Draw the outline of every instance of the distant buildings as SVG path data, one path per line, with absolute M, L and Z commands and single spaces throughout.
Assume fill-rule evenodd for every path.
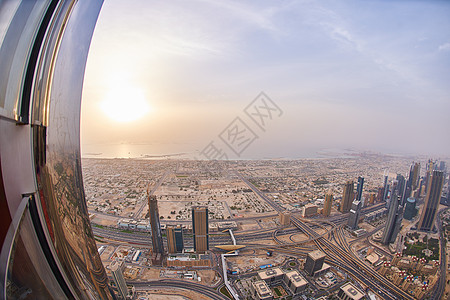
M 152 236 L 152 240 L 153 254 L 158 254 L 163 255 L 164 251 L 164 248 L 162 236 L 160 223 L 158 205 L 156 197 L 157 196 L 151 195 L 148 196 L 149 213 L 151 229 Z
M 344 186 L 343 194 L 340 206 L 340 210 L 342 213 L 346 213 L 347 212 L 350 210 L 352 201 L 354 196 L 354 182 L 352 181 L 347 181 L 345 185 Z
M 430 180 L 427 190 L 425 201 L 420 218 L 419 222 L 418 229 L 424 231 L 431 231 L 433 228 L 436 216 L 437 210 L 441 197 L 444 179 L 444 174 L 442 171 L 434 170 L 429 180 Z
M 166 229 L 167 241 L 168 254 L 180 253 L 182 252 L 184 247 L 183 238 L 183 234 L 182 227 L 180 226 L 168 225 Z
M 322 251 L 318 250 L 308 253 L 304 267 L 304 270 L 311 276 L 313 276 L 315 272 L 321 269 L 324 263 L 325 258 L 326 256 Z
M 332 206 L 333 199 L 333 195 L 330 191 L 326 194 L 323 208 L 322 213 L 326 217 L 330 215 Z
M 194 250 L 198 253 L 203 253 L 209 250 L 209 237 L 208 228 L 209 230 L 208 221 L 208 208 L 206 207 L 197 206 L 192 208 L 192 226 L 193 230 Z
M 128 293 L 128 289 L 125 280 L 123 276 L 123 271 L 124 265 L 123 261 L 120 261 L 116 259 L 110 264 L 109 268 L 110 268 L 114 283 L 115 283 L 118 291 L 119 298 L 122 299 L 126 299 Z
M 350 214 L 348 220 L 348 226 L 351 230 L 355 230 L 358 229 L 358 225 L 360 213 L 362 205 L 360 204 L 362 204 L 360 200 L 354 200 L 352 203 L 352 207 L 350 211 Z

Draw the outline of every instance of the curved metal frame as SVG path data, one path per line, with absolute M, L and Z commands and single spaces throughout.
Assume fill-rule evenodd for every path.
M 6 198 L 10 213 L 14 218 L 2 246 L 0 272 L 2 297 L 6 297 L 6 288 L 12 250 L 16 247 L 24 247 L 21 253 L 28 253 L 27 259 L 31 259 L 43 285 L 42 291 L 56 297 L 63 295 L 70 299 L 110 299 L 115 298 L 109 287 L 107 277 L 98 253 L 89 220 L 82 179 L 80 148 L 80 119 L 81 97 L 86 61 L 93 32 L 103 0 L 83 1 L 38 0 L 33 1 L 0 1 L 0 7 L 10 5 L 10 14 L 5 34 L 0 41 L 0 63 L 9 67 L 0 69 L 0 78 L 7 79 L 0 90 L 0 157 Z M 15 239 L 21 231 L 21 239 L 28 238 L 24 244 L 16 245 Z M 42 275 L 46 269 L 50 272 L 49 276 Z M 29 194 L 33 196 L 22 198 L 21 194 Z M 26 226 L 21 225 L 26 214 Z

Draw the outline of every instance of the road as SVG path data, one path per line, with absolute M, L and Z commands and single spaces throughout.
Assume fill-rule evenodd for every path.
M 338 247 L 327 239 L 317 233 L 303 221 L 294 216 L 291 216 L 291 222 L 311 238 L 322 252 L 326 253 L 331 264 L 338 266 L 354 276 L 354 278 L 370 288 L 374 291 L 378 291 L 379 295 L 385 299 L 414 299 L 413 297 L 392 283 L 358 258 L 354 256 L 348 244 L 342 240 L 342 237 L 338 237 Z M 274 209 L 279 212 L 284 210 L 281 206 L 270 199 L 255 186 L 243 177 L 240 173 L 236 172 L 237 176 L 247 184 L 253 191 L 270 205 Z M 342 215 L 333 219 L 333 223 L 337 224 L 345 222 L 346 215 Z M 384 205 L 381 203 L 371 207 L 372 212 Z M 397 295 L 394 296 L 391 291 Z
M 443 208 L 438 213 L 437 222 L 437 226 L 438 232 L 440 236 L 439 241 L 440 239 L 440 277 L 436 287 L 433 293 L 433 297 L 430 299 L 443 299 L 443 295 L 445 291 L 446 283 L 447 264 L 446 253 L 446 247 L 444 241 L 444 231 L 442 227 L 443 226 L 441 217 L 442 213 L 449 208 Z
M 181 289 L 190 291 L 194 291 L 211 298 L 215 300 L 230 300 L 226 296 L 222 295 L 219 291 L 207 286 L 197 283 L 186 281 L 166 279 L 154 281 L 145 282 L 141 282 L 127 281 L 127 284 L 132 284 L 136 290 L 145 290 L 149 288 L 165 288 L 163 289 L 172 288 Z
M 170 170 L 167 170 L 161 177 L 158 181 L 152 188 L 150 192 L 150 195 L 152 195 L 161 185 L 164 181 L 168 174 L 169 174 L 173 171 Z M 143 202 L 141 206 L 137 212 L 133 215 L 133 219 L 137 220 L 139 218 L 140 220 L 140 216 L 144 208 L 148 205 L 147 201 L 143 200 Z M 149 196 L 148 194 L 147 196 Z

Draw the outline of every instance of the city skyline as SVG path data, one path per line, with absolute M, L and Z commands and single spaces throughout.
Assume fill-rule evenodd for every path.
M 416 1 L 347 3 L 342 2 L 290 1 L 277 4 L 198 1 L 191 4 L 135 1 L 124 3 L 109 1 L 104 4 L 97 23 L 89 54 L 84 85 L 82 115 L 82 139 L 83 153 L 105 153 L 106 146 L 124 148 L 118 157 L 136 156 L 137 151 L 150 155 L 199 152 L 239 115 L 251 127 L 251 121 L 245 118 L 243 110 L 262 90 L 283 110 L 283 115 L 272 122 L 265 132 L 255 129 L 258 138 L 239 158 L 304 157 L 322 149 L 336 148 L 341 149 L 371 150 L 376 152 L 449 156 L 450 142 L 444 138 L 449 125 L 450 93 L 448 70 L 450 66 L 449 3 L 434 1 L 425 3 Z M 125 122 L 130 113 L 132 118 L 142 116 L 134 121 Z M 126 120 L 117 121 L 117 113 Z
M 89 55 L 90 44 L 103 1 L 8 1 L 0 3 L 0 139 L 1 274 L 0 299 L 146 299 L 163 298 L 210 299 L 354 299 L 443 299 L 449 297 L 450 185 L 448 174 L 450 158 L 424 153 L 441 149 L 446 143 L 447 81 L 445 57 L 448 3 L 366 1 L 349 6 L 349 2 L 292 1 L 251 3 L 200 1 L 187 6 L 182 2 L 107 2 L 94 43 L 100 40 Z M 99 65 L 86 73 L 85 100 L 94 94 L 98 102 L 83 101 L 92 108 L 80 109 L 87 56 Z M 411 48 L 411 34 L 429 38 L 421 41 L 431 49 Z M 402 49 L 401 61 L 389 69 L 381 68 L 399 57 L 385 58 Z M 428 149 L 420 155 L 391 155 L 406 148 L 413 152 Z M 107 148 L 85 148 L 90 138 Z M 97 34 L 106 28 L 110 35 Z

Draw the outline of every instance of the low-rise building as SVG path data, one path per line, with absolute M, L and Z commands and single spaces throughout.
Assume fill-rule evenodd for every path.
M 270 283 L 278 281 L 280 281 L 283 279 L 284 273 L 280 268 L 271 268 L 273 269 L 269 269 L 258 272 L 258 275 L 259 279 L 265 281 L 266 283 Z
M 169 255 L 167 258 L 167 266 L 170 267 L 186 268 L 187 267 L 210 267 L 211 265 L 211 258 L 209 255 L 205 254 L 206 255 L 188 254 L 185 253 L 181 254 Z
M 404 258 L 399 261 L 398 260 L 397 266 L 402 269 L 410 269 L 411 267 L 411 263 L 409 259 Z
M 342 300 L 358 300 L 362 299 L 366 296 L 365 295 L 362 291 L 352 284 L 352 283 L 349 282 L 340 287 L 340 289 L 338 293 L 338 298 Z
M 284 275 L 284 280 L 286 284 L 292 292 L 294 294 L 296 294 L 306 289 L 307 286 L 307 282 L 304 277 L 299 274 L 298 272 L 294 270 L 289 272 Z
M 259 280 L 260 281 L 253 282 L 252 285 L 254 299 L 261 300 L 269 300 L 273 299 L 273 296 L 271 290 L 265 281 Z

